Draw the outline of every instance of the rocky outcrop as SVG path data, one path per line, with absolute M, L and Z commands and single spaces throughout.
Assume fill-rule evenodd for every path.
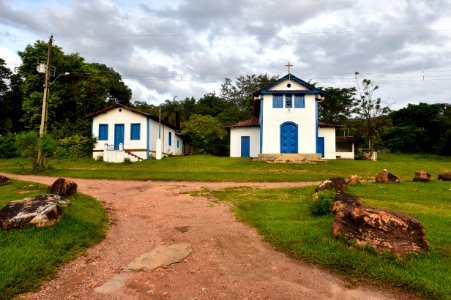
M 440 180 L 447 181 L 451 181 L 451 172 L 444 172 L 440 174 L 439 173 L 438 179 Z
M 49 188 L 50 193 L 53 194 L 63 196 L 67 196 L 75 194 L 77 191 L 77 184 L 73 181 L 69 179 L 59 177 Z
M 399 183 L 400 181 L 398 177 L 391 173 L 389 173 L 385 168 L 382 172 L 377 175 L 375 181 L 378 183 Z
M 420 222 L 415 218 L 404 213 L 385 209 L 377 209 L 365 206 L 359 204 L 357 197 L 343 194 L 339 196 L 347 201 L 336 201 L 332 209 L 336 216 L 332 226 L 332 234 L 335 238 L 344 237 L 351 244 L 358 247 L 370 247 L 377 251 L 388 252 L 396 254 L 419 253 L 429 249 L 429 244 L 426 239 L 426 233 L 424 228 Z
M 346 192 L 346 184 L 347 180 L 340 178 L 332 178 L 332 179 L 324 181 L 316 188 L 315 192 L 323 190 L 330 190 L 335 191 L 335 199 L 332 206 L 332 210 L 335 215 L 335 219 L 332 225 L 332 234 L 334 238 L 343 238 L 350 244 L 359 247 L 371 247 L 377 251 L 388 252 L 395 254 L 418 253 L 429 249 L 429 244 L 426 239 L 426 234 L 423 226 L 417 219 L 404 213 L 386 209 L 377 209 L 363 205 L 359 197 L 354 196 Z M 388 177 L 389 173 L 384 170 L 387 174 L 383 176 Z
M 353 175 L 349 176 L 349 177 L 345 179 L 346 184 L 349 185 L 353 186 L 361 184 L 360 183 L 360 177 L 357 175 Z
M 51 225 L 61 219 L 63 212 L 61 207 L 69 204 L 69 201 L 58 195 L 48 194 L 44 194 L 31 198 L 26 198 L 22 200 L 12 201 L 0 210 L 0 224 L 3 230 L 8 230 L 14 228 L 18 228 L 27 225 L 33 225 L 39 227 Z
M 345 179 L 336 177 L 338 178 L 332 178 L 328 180 L 321 182 L 319 186 L 315 189 L 315 193 L 324 190 L 333 190 L 336 192 L 345 192 L 347 189 L 347 185 Z
M 430 180 L 431 175 L 425 171 L 421 170 L 423 171 L 416 171 L 415 174 L 413 181 L 427 182 L 431 181 Z

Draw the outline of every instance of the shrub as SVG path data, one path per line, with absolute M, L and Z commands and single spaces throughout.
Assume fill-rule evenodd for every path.
M 332 213 L 332 205 L 335 198 L 335 193 L 332 191 L 327 190 L 323 190 L 313 194 L 312 196 L 312 200 L 309 206 L 311 213 L 318 216 L 327 215 Z
M 62 139 L 58 141 L 57 156 L 67 158 L 87 158 L 91 157 L 93 147 L 96 141 L 94 138 L 86 137 L 78 135 L 74 135 Z
M 101 155 L 99 156 L 97 156 L 95 160 L 99 162 L 103 162 L 104 161 L 104 157 Z
M 130 158 L 126 157 L 125 159 L 124 157 L 123 163 L 126 164 L 131 164 L 131 162 Z
M 0 158 L 7 158 L 16 157 L 18 156 L 16 143 L 16 139 L 15 135 L 11 134 L 7 134 L 4 136 L 0 136 Z

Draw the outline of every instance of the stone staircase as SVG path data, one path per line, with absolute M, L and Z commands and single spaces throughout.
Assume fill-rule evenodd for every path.
M 271 163 L 313 163 L 324 162 L 326 161 L 322 159 L 320 154 L 296 154 L 289 153 L 285 154 L 259 154 L 259 156 L 257 160 L 265 161 Z
M 128 150 L 124 150 L 128 155 L 133 157 L 139 161 L 143 161 L 144 159 L 135 154 Z

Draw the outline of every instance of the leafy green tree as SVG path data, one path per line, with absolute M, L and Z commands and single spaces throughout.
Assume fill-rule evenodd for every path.
M 61 48 L 55 45 L 52 48 L 52 66 L 56 71 L 51 80 L 49 99 L 49 131 L 55 134 L 57 138 L 72 135 L 76 132 L 89 135 L 90 128 L 89 121 L 81 119 L 82 117 L 117 102 L 125 104 L 129 103 L 131 96 L 131 91 L 122 81 L 120 74 L 103 64 L 91 63 L 86 63 L 79 54 L 65 54 Z M 28 45 L 24 50 L 19 52 L 22 62 L 18 72 L 24 79 L 21 89 L 23 96 L 23 113 L 22 120 L 28 129 L 35 130 L 39 127 L 41 115 L 44 75 L 37 72 L 36 67 L 38 63 L 45 63 L 47 55 L 47 43 L 38 40 L 34 45 Z M 67 76 L 60 76 L 66 72 L 71 73 Z
M 384 135 L 384 145 L 395 151 L 410 152 L 421 152 L 438 154 L 451 155 L 451 105 L 443 103 L 435 104 L 419 103 L 421 104 L 410 104 L 406 107 L 394 112 L 390 114 L 394 127 Z
M 276 76 L 271 76 L 267 74 L 261 74 L 257 75 L 254 74 L 250 75 L 243 75 L 236 78 L 235 83 L 230 79 L 226 78 L 224 83 L 221 84 L 221 97 L 225 100 L 233 104 L 240 110 L 246 110 L 251 113 L 253 109 L 253 93 L 269 85 L 277 80 L 279 78 Z
M 381 125 L 380 121 L 385 119 L 380 117 L 387 115 L 390 111 L 388 107 L 382 105 L 381 98 L 374 98 L 374 92 L 380 88 L 368 79 L 363 79 L 360 83 L 358 78 L 359 72 L 355 73 L 359 98 L 355 100 L 353 111 L 357 118 L 361 120 L 361 125 L 360 130 L 366 141 L 371 153 L 374 149 L 374 140 L 379 136 Z
M 161 109 L 162 119 L 163 119 L 172 124 L 178 128 L 180 128 L 181 122 L 185 121 L 185 114 L 183 104 L 175 99 L 176 98 L 175 96 L 173 100 L 167 100 L 161 105 Z
M 190 119 L 182 124 L 182 135 L 186 141 L 194 148 L 194 153 L 201 154 L 227 155 L 227 146 L 228 142 L 227 137 L 227 133 L 222 124 L 215 118 L 208 115 L 204 116 L 195 114 L 190 117 Z
M 356 88 L 340 88 L 328 87 L 323 89 L 326 92 L 325 99 L 319 103 L 319 118 L 321 121 L 339 124 L 346 124 L 350 118 L 353 106 L 355 100 Z

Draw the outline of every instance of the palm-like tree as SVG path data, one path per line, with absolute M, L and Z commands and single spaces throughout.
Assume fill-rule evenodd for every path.
M 178 128 L 180 128 L 181 122 L 185 121 L 186 118 L 183 105 L 182 103 L 177 101 L 175 96 L 172 100 L 167 100 L 161 105 L 161 109 L 162 119 L 163 119 L 172 124 Z

